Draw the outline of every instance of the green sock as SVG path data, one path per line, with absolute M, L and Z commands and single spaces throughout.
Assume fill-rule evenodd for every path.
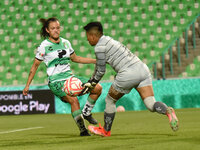
M 81 115 L 81 110 L 79 110 L 81 109 L 77 110 L 73 112 L 72 111 L 72 116 L 74 119 L 81 133 L 82 132 L 86 130 L 86 129 L 84 121 Z

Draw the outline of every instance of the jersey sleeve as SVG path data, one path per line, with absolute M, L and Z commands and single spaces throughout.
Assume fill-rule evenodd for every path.
M 44 60 L 45 50 L 44 46 L 40 45 L 37 49 L 37 51 L 35 57 L 37 59 L 41 61 L 43 61 Z
M 74 53 L 74 49 L 72 48 L 71 44 L 68 40 L 64 39 L 63 38 L 65 45 L 66 46 L 64 47 L 69 48 L 70 55 Z
M 70 55 L 74 53 L 74 49 L 72 47 L 70 41 L 69 44 Z
M 105 74 L 106 70 L 106 59 L 105 50 L 105 46 L 97 46 L 99 47 L 95 48 L 95 53 L 97 62 L 96 63 L 94 74 L 93 73 L 92 79 L 95 79 L 96 81 L 100 81 L 104 74 Z

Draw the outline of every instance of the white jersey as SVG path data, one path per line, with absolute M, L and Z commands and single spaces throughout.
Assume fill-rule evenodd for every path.
M 108 36 L 104 36 L 104 34 L 99 40 L 95 47 L 95 52 L 97 60 L 96 67 L 95 71 L 92 78 L 93 78 L 98 81 L 102 78 L 105 73 L 106 69 L 106 63 L 108 63 L 117 73 L 133 65 L 141 60 L 135 55 L 126 47 L 124 45 Z
M 59 81 L 63 80 L 67 78 L 72 75 L 72 73 L 70 69 L 70 55 L 74 53 L 74 51 L 72 47 L 71 48 L 71 44 L 68 40 L 61 38 L 60 39 L 60 43 L 54 43 L 52 42 L 48 39 L 44 40 L 38 48 L 37 51 L 35 58 L 41 61 L 45 61 L 44 62 L 47 68 L 47 73 L 50 82 Z

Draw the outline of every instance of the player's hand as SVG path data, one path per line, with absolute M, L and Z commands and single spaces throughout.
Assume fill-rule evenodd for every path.
M 97 82 L 94 81 L 96 80 L 89 80 L 88 82 L 84 83 L 83 83 L 82 87 L 83 85 L 83 89 L 80 95 L 83 95 L 90 92 L 93 88 L 94 90 L 95 85 L 96 87 Z
M 27 95 L 29 91 L 29 87 L 25 87 L 23 91 L 23 95 Z
M 90 90 L 92 90 L 94 88 L 91 83 L 87 82 L 82 85 L 83 87 L 83 91 L 82 89 L 81 95 L 83 95 L 90 92 Z

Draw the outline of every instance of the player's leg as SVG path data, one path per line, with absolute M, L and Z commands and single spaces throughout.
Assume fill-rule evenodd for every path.
M 121 93 L 114 89 L 113 86 L 111 86 L 107 95 L 106 100 L 105 98 L 106 106 L 104 112 L 104 128 L 106 131 L 110 131 L 112 126 L 112 122 L 113 123 L 116 111 L 116 104 L 117 100 L 119 100 L 124 94 L 125 93 Z
M 116 109 L 116 104 L 117 100 L 121 98 L 124 94 L 117 91 L 111 86 L 111 88 L 110 88 L 106 98 L 105 100 L 106 104 L 106 107 L 104 113 L 104 127 L 101 127 L 101 125 L 98 127 L 93 126 L 89 126 L 88 128 L 92 133 L 97 134 L 103 136 L 110 136 L 111 134 L 111 130 L 113 122 L 115 117 Z
M 84 119 L 86 119 L 89 123 L 93 124 L 97 124 L 98 123 L 97 120 L 95 120 L 92 116 L 91 112 L 96 102 L 96 101 L 101 94 L 102 90 L 102 86 L 99 84 L 98 83 L 95 87 L 90 93 L 86 102 L 86 104 L 85 104 L 83 109 L 82 112 Z
M 157 112 L 161 114 L 166 114 L 167 110 L 167 105 L 161 102 L 156 102 L 154 95 L 154 94 L 153 90 L 152 85 L 147 85 L 149 86 L 139 87 L 141 88 L 136 88 L 136 89 L 140 95 L 144 103 L 148 110 L 150 110 L 152 112 L 156 111 Z
M 157 103 L 155 99 L 152 85 L 150 85 L 146 86 L 137 88 L 136 89 L 140 95 L 143 100 L 144 103 L 147 108 L 152 112 L 156 112 L 162 114 L 167 115 L 169 119 L 170 125 L 173 131 L 174 131 L 178 130 L 179 122 L 175 114 L 175 112 L 173 108 L 167 106 L 165 103 L 157 101 Z
M 71 106 L 71 110 L 72 116 L 74 119 L 77 125 L 80 130 L 81 134 L 79 135 L 84 136 L 88 136 L 89 134 L 85 126 L 84 121 L 81 115 L 80 105 L 78 101 L 77 97 L 71 97 L 67 95 L 66 94 L 62 89 L 65 81 L 63 80 L 64 81 L 59 81 L 51 83 L 48 84 L 49 87 L 54 94 L 55 95 L 60 98 L 63 102 L 66 102 L 70 104 Z
M 153 112 L 155 111 L 161 114 L 167 115 L 169 119 L 171 127 L 175 132 L 178 128 L 178 120 L 173 109 L 169 107 L 165 104 L 162 102 L 156 102 L 154 95 L 152 84 L 151 74 L 149 69 L 146 64 L 142 63 L 141 63 L 136 67 L 138 74 L 137 72 L 138 78 L 137 76 L 139 82 L 137 86 L 135 87 L 136 89 L 139 93 L 145 105 L 149 110 Z
M 80 109 L 80 105 L 78 100 L 77 97 L 73 97 L 66 95 L 67 96 L 63 96 L 62 99 L 61 97 L 62 101 L 68 102 L 71 106 L 71 110 L 72 116 L 76 123 L 80 131 L 80 136 L 88 136 L 90 135 L 87 130 L 85 126 L 84 119 L 83 121 L 82 114 Z

